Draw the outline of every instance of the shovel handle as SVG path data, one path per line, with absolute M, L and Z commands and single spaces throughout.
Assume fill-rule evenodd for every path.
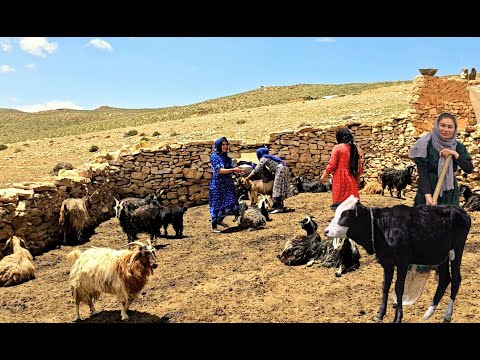
M 452 155 L 450 154 L 446 158 L 440 173 L 435 190 L 434 189 L 433 199 L 433 203 L 436 203 L 445 178 L 445 175 L 447 171 L 447 169 L 450 164 L 451 159 Z

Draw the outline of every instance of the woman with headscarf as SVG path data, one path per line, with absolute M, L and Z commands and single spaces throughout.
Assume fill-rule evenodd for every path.
M 459 197 L 458 184 L 455 176 L 458 166 L 469 175 L 473 170 L 473 166 L 470 155 L 464 145 L 456 140 L 457 130 L 457 119 L 453 114 L 446 112 L 442 112 L 435 120 L 433 129 L 431 132 L 417 140 L 409 152 L 409 157 L 413 159 L 417 166 L 419 181 L 417 192 L 414 201 L 414 206 L 423 205 L 438 205 L 442 204 L 459 205 Z M 452 160 L 449 165 L 436 203 L 433 202 L 433 192 L 436 187 L 442 167 L 448 155 L 452 155 Z
M 243 174 L 243 170 L 234 166 L 233 160 L 228 155 L 228 141 L 225 137 L 221 137 L 214 142 L 215 152 L 211 155 L 210 160 L 213 174 L 210 182 L 209 193 L 209 198 L 210 214 L 212 226 L 212 232 L 219 233 L 220 231 L 216 226 L 229 227 L 223 220 L 228 215 L 232 215 L 237 216 L 239 211 L 239 205 L 237 199 L 237 191 L 231 174 L 236 173 Z
M 274 180 L 272 193 L 273 203 L 272 207 L 275 209 L 271 213 L 280 213 L 284 212 L 284 207 L 283 200 L 291 195 L 289 183 L 289 173 L 288 168 L 285 164 L 282 159 L 276 156 L 269 154 L 269 149 L 265 147 L 261 147 L 256 150 L 256 154 L 259 161 L 255 168 L 245 179 L 249 179 L 258 173 L 266 170 L 272 174 L 274 174 Z
M 333 147 L 331 155 L 326 168 L 321 177 L 320 182 L 325 183 L 329 175 L 333 173 L 332 188 L 332 202 L 333 204 L 342 202 L 351 195 L 360 198 L 358 188 L 362 171 L 362 163 L 363 153 L 361 149 L 357 147 L 354 141 L 353 135 L 347 127 L 337 128 L 336 135 L 337 144 Z

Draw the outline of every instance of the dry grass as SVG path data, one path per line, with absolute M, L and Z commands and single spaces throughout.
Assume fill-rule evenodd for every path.
M 154 144 L 177 143 L 199 140 L 213 140 L 220 136 L 226 136 L 231 139 L 241 139 L 247 142 L 262 142 L 268 140 L 268 133 L 284 130 L 295 130 L 302 126 L 329 126 L 356 120 L 366 123 L 381 121 L 406 113 L 412 82 L 386 83 L 337 85 L 296 85 L 288 87 L 265 87 L 250 92 L 183 107 L 160 109 L 127 110 L 104 107 L 90 111 L 60 110 L 29 114 L 12 110 L 0 109 L 0 143 L 8 144 L 8 149 L 0 151 L 0 187 L 6 187 L 15 182 L 44 180 L 50 177 L 50 173 L 57 162 L 66 161 L 78 166 L 90 160 L 97 155 L 139 142 L 144 136 Z M 139 135 L 124 137 L 129 130 L 137 130 Z M 344 96 L 327 99 L 321 97 L 336 93 Z M 94 145 L 98 146 L 100 151 L 93 153 L 88 151 Z M 152 137 L 153 132 L 160 132 L 158 136 Z

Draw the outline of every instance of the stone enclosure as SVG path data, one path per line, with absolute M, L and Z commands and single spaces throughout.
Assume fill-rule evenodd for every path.
M 212 175 L 209 160 L 214 140 L 206 142 L 196 142 L 151 148 L 148 143 L 140 143 L 132 148 L 119 150 L 97 158 L 95 163 L 85 164 L 81 169 L 63 170 L 48 183 L 21 183 L 7 189 L 0 189 L 0 239 L 6 239 L 16 233 L 24 237 L 33 255 L 40 254 L 56 246 L 61 240 L 58 223 L 59 212 L 62 201 L 69 196 L 80 197 L 84 195 L 86 186 L 93 195 L 89 224 L 92 228 L 113 216 L 114 196 L 120 197 L 133 196 L 142 197 L 158 189 L 164 189 L 163 203 L 182 204 L 189 207 L 208 203 L 208 187 Z M 458 140 L 465 144 L 473 158 L 474 172 L 469 175 L 458 173 L 458 180 L 476 190 L 480 190 L 480 157 L 479 153 L 480 129 L 468 95 L 467 86 L 476 85 L 480 82 L 457 79 L 440 78 L 433 76 L 419 76 L 415 78 L 410 104 L 410 115 L 375 124 L 345 123 L 355 135 L 356 142 L 365 152 L 364 177 L 367 182 L 378 182 L 378 176 L 384 168 L 391 167 L 401 169 L 413 162 L 408 158 L 408 151 L 418 137 L 431 130 L 436 115 L 443 111 L 453 112 L 458 118 L 459 124 Z M 340 126 L 324 128 L 303 128 L 296 131 L 284 131 L 270 134 L 265 143 L 245 144 L 240 140 L 230 139 L 230 157 L 238 159 L 244 154 L 253 152 L 260 146 L 267 145 L 272 153 L 283 158 L 293 175 L 301 175 L 308 179 L 318 179 L 325 167 L 335 142 L 335 131 Z M 408 186 L 407 196 L 413 196 L 415 190 Z

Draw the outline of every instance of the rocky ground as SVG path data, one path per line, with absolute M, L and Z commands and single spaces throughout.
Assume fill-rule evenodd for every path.
M 272 215 L 272 220 L 264 230 L 235 232 L 231 217 L 226 220 L 233 227 L 221 234 L 210 233 L 208 205 L 188 209 L 185 215 L 185 237 L 181 239 L 161 238 L 157 245 L 158 266 L 140 296 L 131 306 L 129 323 L 372 323 L 381 300 L 382 267 L 361 248 L 360 268 L 339 278 L 334 275 L 335 270 L 316 265 L 286 266 L 277 259 L 288 238 L 304 233 L 298 223 L 306 214 L 315 216 L 321 230 L 330 222 L 333 213 L 330 209 L 331 197 L 329 193 L 316 194 L 301 194 L 285 200 L 286 206 L 295 211 Z M 69 269 L 64 257 L 74 248 L 84 249 L 94 246 L 121 248 L 128 242 L 114 218 L 99 226 L 89 241 L 77 246 L 63 246 L 35 258 L 36 279 L 19 285 L 0 289 L 0 323 L 71 323 L 75 316 L 68 283 Z M 472 214 L 473 225 L 467 241 L 462 266 L 462 284 L 455 303 L 453 323 L 480 323 L 480 288 L 478 267 L 480 242 L 479 214 Z M 404 307 L 404 323 L 441 323 L 448 301 L 448 289 L 436 312 L 428 321 L 421 320 L 432 299 L 436 283 L 432 275 L 422 295 L 414 305 Z M 96 304 L 98 314 L 88 317 L 88 306 L 82 305 L 81 314 L 84 323 L 120 323 L 120 306 L 113 295 L 103 294 Z M 386 196 L 362 194 L 362 203 L 371 206 L 390 206 L 401 203 L 411 205 L 411 200 L 400 200 Z M 393 322 L 394 309 L 389 305 L 384 322 Z

